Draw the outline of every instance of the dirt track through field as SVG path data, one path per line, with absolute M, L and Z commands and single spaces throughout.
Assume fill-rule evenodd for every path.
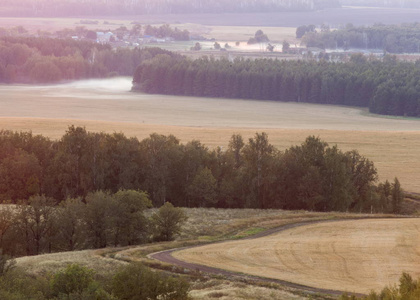
M 408 272 L 415 277 L 420 276 L 420 219 L 375 219 L 373 220 L 358 220 L 334 222 L 325 222 L 307 225 L 284 230 L 269 236 L 248 240 L 233 241 L 192 248 L 174 252 L 173 255 L 176 259 L 198 265 L 270 278 L 318 288 L 324 291 L 336 290 L 361 293 L 368 293 L 372 290 L 380 290 L 386 285 L 397 283 L 402 272 Z

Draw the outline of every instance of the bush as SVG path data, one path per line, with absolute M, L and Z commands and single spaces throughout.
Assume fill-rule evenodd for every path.
M 130 300 L 154 299 L 177 300 L 181 300 L 188 299 L 189 284 L 184 279 L 165 275 L 152 271 L 141 264 L 137 263 L 133 263 L 123 267 L 113 278 L 112 283 L 112 289 L 113 295 L 119 299 Z
M 94 271 L 85 267 L 75 264 L 71 264 L 66 268 L 53 276 L 50 283 L 52 292 L 52 294 L 62 300 L 95 300 L 99 299 L 104 300 L 113 298 L 108 293 L 104 291 L 100 284 L 94 280 Z

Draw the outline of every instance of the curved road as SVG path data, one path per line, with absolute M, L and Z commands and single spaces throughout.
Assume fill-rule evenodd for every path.
M 319 293 L 333 295 L 341 295 L 347 292 L 343 291 L 333 290 L 313 287 L 308 286 L 282 280 L 243 274 L 211 267 L 203 265 L 185 262 L 173 257 L 172 253 L 180 250 L 203 246 L 201 245 L 188 247 L 178 248 L 154 253 L 149 255 L 149 257 L 163 262 L 179 266 L 181 267 L 206 273 L 246 279 L 276 283 L 313 294 L 314 293 Z M 353 219 L 342 219 L 338 220 L 324 220 L 308 221 L 286 225 L 268 230 L 244 239 L 254 239 L 263 237 L 290 229 L 311 224 L 330 222 L 347 221 Z M 364 294 L 353 294 L 357 296 L 364 296 Z M 226 241 L 218 242 L 219 244 Z

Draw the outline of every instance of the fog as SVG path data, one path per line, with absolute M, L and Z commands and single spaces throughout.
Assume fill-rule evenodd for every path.
M 127 92 L 131 90 L 132 86 L 132 77 L 113 77 L 115 78 L 103 79 L 94 79 L 78 81 L 73 82 L 66 84 L 58 85 L 57 87 L 71 88 L 76 90 L 83 91 L 83 90 L 88 91 L 95 91 L 95 90 L 99 91 L 116 92 L 116 93 L 123 92 Z

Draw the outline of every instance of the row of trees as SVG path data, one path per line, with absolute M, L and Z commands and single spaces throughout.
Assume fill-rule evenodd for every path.
M 137 66 L 144 61 L 153 57 L 158 54 L 166 54 L 172 56 L 176 54 L 158 48 L 136 49 L 121 48 L 114 50 L 108 45 L 101 45 L 93 42 L 85 41 L 77 41 L 70 39 L 32 38 L 18 37 L 4 37 L 0 39 L 0 83 L 48 83 L 57 82 L 65 80 L 75 80 L 89 78 L 99 78 L 113 75 L 128 76 L 132 76 Z
M 182 57 L 175 58 L 164 55 L 160 55 L 140 65 L 137 69 L 133 78 L 134 90 L 150 93 L 207 97 L 217 97 L 316 103 L 369 107 L 370 112 L 387 115 L 420 117 L 420 74 L 419 63 L 397 62 L 394 57 L 388 56 L 382 61 L 356 54 L 352 56 L 348 63 L 329 63 L 325 61 L 283 61 L 267 59 L 248 60 L 236 59 L 232 62 L 225 59 L 217 60 L 205 57 L 193 61 Z
M 368 49 L 380 49 L 390 53 L 420 53 L 420 24 L 415 23 L 413 24 L 390 25 L 378 24 L 368 27 L 363 26 L 356 27 L 349 23 L 344 29 L 330 30 L 322 30 L 318 32 L 311 30 L 306 31 L 302 41 L 308 47 L 316 47 L 324 49 L 347 49 L 351 48 Z M 301 26 L 297 32 L 297 36 L 301 37 L 305 28 Z M 309 25 L 306 29 L 310 27 Z
M 150 241 L 172 240 L 179 231 L 186 217 L 182 210 L 174 207 L 168 202 L 149 218 L 144 215 L 145 210 L 151 207 L 151 202 L 146 193 L 130 190 L 121 190 L 114 194 L 101 191 L 89 193 L 83 200 L 79 198 L 75 199 L 69 198 L 57 205 L 54 199 L 38 195 L 30 197 L 28 201 L 23 201 L 16 205 L 3 206 L 0 212 L 0 248 L 3 252 L 13 256 L 24 256 L 55 252 L 102 248 L 109 246 L 126 246 L 135 245 Z
M 146 25 L 144 32 L 145 35 L 149 35 L 159 37 L 159 38 L 170 37 L 177 41 L 189 41 L 190 39 L 190 34 L 188 30 L 180 30 L 177 28 L 172 29 L 168 24 L 165 24 L 159 27 L 154 27 L 150 25 Z
M 281 152 L 269 143 L 266 133 L 257 134 L 246 143 L 240 135 L 233 135 L 226 152 L 219 148 L 211 150 L 195 140 L 182 145 L 176 137 L 153 134 L 142 141 L 126 137 L 120 133 L 111 134 L 86 132 L 84 128 L 71 126 L 61 140 L 53 142 L 40 135 L 34 136 L 30 133 L 0 132 L 0 200 L 16 202 L 20 199 L 27 199 L 33 195 L 44 194 L 60 202 L 70 198 L 86 198 L 89 193 L 100 190 L 105 190 L 115 193 L 121 189 L 144 190 L 150 195 L 153 205 L 158 207 L 169 201 L 176 206 L 191 207 L 218 207 L 303 209 L 321 211 L 398 212 L 402 198 L 402 190 L 397 179 L 392 185 L 387 182 L 376 186 L 377 173 L 373 163 L 355 151 L 343 153 L 336 147 L 330 147 L 318 138 L 310 137 L 300 146 L 296 146 Z
M 261 0 L 257 1 L 251 0 L 241 0 L 237 1 L 221 0 L 174 0 L 170 1 L 164 0 L 135 0 L 129 1 L 107 0 L 62 0 L 58 1 L 42 0 L 3 0 L 0 5 L 0 13 L 8 17 L 13 16 L 26 17 L 33 16 L 38 17 L 42 16 L 57 17 L 61 16 L 102 15 L 117 15 L 161 14 L 210 13 L 228 13 L 248 12 L 252 13 L 259 12 L 286 11 L 305 11 L 330 7 L 340 7 L 339 0 Z

